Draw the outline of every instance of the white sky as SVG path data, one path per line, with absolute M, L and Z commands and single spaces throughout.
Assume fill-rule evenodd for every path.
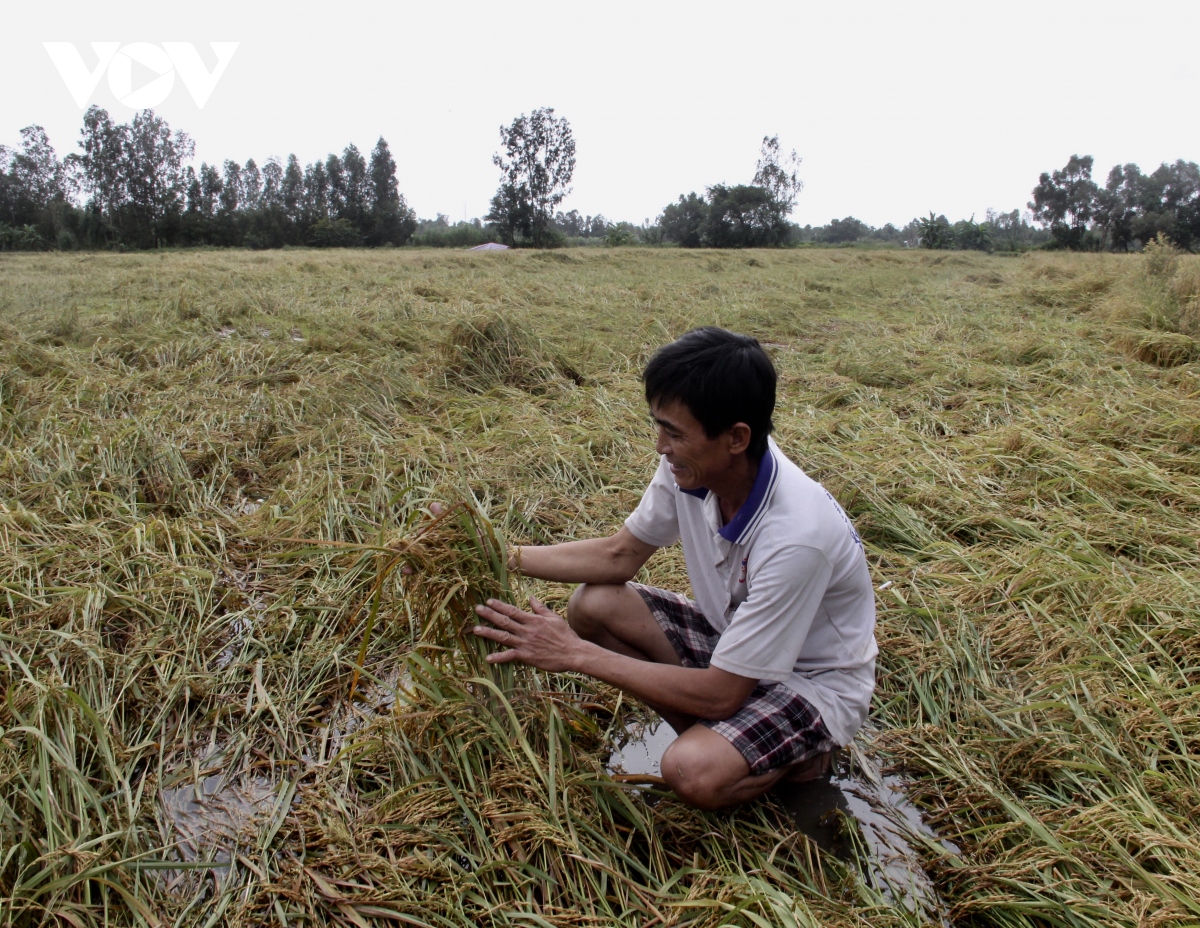
M 1149 171 L 1165 160 L 1199 160 L 1200 2 L 857 2 L 563 2 L 470 2 L 148 3 L 0 0 L 0 143 L 13 145 L 26 124 L 43 124 L 61 156 L 75 149 L 82 115 L 41 43 L 74 41 L 88 67 L 97 62 L 89 42 L 193 42 L 210 68 L 216 62 L 208 41 L 241 43 L 205 108 L 198 108 L 180 81 L 155 110 L 195 139 L 197 161 L 297 156 L 306 163 L 353 142 L 367 153 L 381 133 L 393 148 L 401 190 L 420 215 L 482 216 L 499 181 L 492 163 L 500 124 L 536 107 L 551 106 L 570 120 L 578 146 L 573 190 L 562 208 L 640 223 L 681 194 L 717 182 L 750 182 L 762 135 L 778 134 L 785 149 L 799 150 L 805 187 L 792 218 L 803 225 L 853 215 L 874 225 L 904 222 L 933 208 L 954 220 L 994 208 L 1024 210 L 1039 172 L 1062 166 L 1072 153 L 1093 154 L 1100 183 L 1113 164 L 1134 161 Z M 102 79 L 91 99 L 123 122 L 133 116 Z

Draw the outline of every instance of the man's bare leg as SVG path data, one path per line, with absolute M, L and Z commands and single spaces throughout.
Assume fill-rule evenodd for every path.
M 662 775 L 673 791 L 683 800 L 702 809 L 712 810 L 745 803 L 760 796 L 793 773 L 800 771 L 804 773 L 823 764 L 805 761 L 758 775 L 751 775 L 749 764 L 736 748 L 723 736 L 702 725 L 693 725 L 666 749 L 661 764 Z
M 682 662 L 641 596 L 629 584 L 611 585 L 583 584 L 575 590 L 568 603 L 567 620 L 573 630 L 583 638 L 612 651 L 641 660 L 681 666 Z M 694 717 L 650 705 L 663 718 L 680 734 L 694 726 Z

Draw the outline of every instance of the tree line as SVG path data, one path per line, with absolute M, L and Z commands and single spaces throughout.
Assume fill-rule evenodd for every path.
M 1147 175 L 1134 163 L 1113 166 L 1103 187 L 1092 180 L 1093 157 L 1072 155 L 1064 168 L 1041 174 L 1029 206 L 1037 220 L 1048 230 L 1054 247 L 1078 250 L 1132 251 L 1162 235 L 1178 247 L 1193 251 L 1200 250 L 1200 165 L 1179 159 L 1172 164 L 1164 163 Z
M 501 149 L 492 156 L 501 180 L 485 217 L 453 223 L 444 215 L 420 222 L 399 190 L 395 160 L 382 136 L 367 156 L 351 143 L 341 152 L 303 166 L 296 157 L 193 166 L 194 143 L 149 110 L 135 114 L 128 124 L 116 123 L 104 109 L 93 106 L 85 113 L 78 152 L 59 159 L 41 126 L 25 128 L 19 148 L 0 147 L 0 250 L 161 247 L 206 245 L 249 248 L 396 246 L 469 247 L 491 241 L 538 248 L 593 244 L 736 248 L 872 243 L 938 249 L 1018 251 L 1036 247 L 1132 251 L 1161 234 L 1183 249 L 1200 250 L 1200 166 L 1180 160 L 1145 175 L 1135 163 L 1113 167 L 1103 188 L 1092 180 L 1093 157 L 1073 155 L 1064 168 L 1041 174 L 1026 213 L 987 211 L 984 219 L 951 221 L 933 211 L 898 228 L 890 223 L 876 229 L 850 215 L 818 227 L 797 225 L 789 217 L 803 188 L 796 151 L 785 154 L 777 136 L 765 136 L 750 183 L 716 184 L 678 196 L 655 219 L 636 224 L 557 209 L 570 192 L 577 151 L 568 120 L 549 108 L 536 109 L 499 128 Z
M 78 152 L 59 159 L 41 126 L 25 128 L 19 150 L 0 146 L 0 248 L 144 248 L 207 245 L 273 248 L 288 245 L 331 246 L 406 245 L 417 228 L 416 217 L 399 191 L 394 158 L 382 136 L 367 157 L 354 146 L 303 167 L 294 154 L 284 162 L 272 157 L 259 166 L 253 159 L 192 167 L 194 144 L 186 133 L 171 130 L 166 121 L 149 110 L 136 114 L 128 124 L 116 123 L 104 109 L 93 106 L 85 114 Z

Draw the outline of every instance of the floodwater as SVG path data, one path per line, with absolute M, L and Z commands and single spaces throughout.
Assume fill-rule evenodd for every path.
M 948 925 L 947 908 L 937 893 L 914 845 L 934 843 L 947 853 L 957 855 L 958 849 L 937 836 L 906 796 L 902 777 L 882 774 L 874 758 L 855 744 L 848 759 L 844 754 L 832 776 L 800 784 L 784 784 L 775 793 L 791 815 L 798 829 L 825 851 L 846 860 L 858 859 L 853 846 L 856 842 L 867 854 L 861 863 L 864 878 L 886 898 L 938 924 Z M 610 774 L 659 776 L 662 754 L 677 735 L 667 723 L 632 725 L 615 746 L 607 764 Z M 857 833 L 857 843 L 847 830 Z

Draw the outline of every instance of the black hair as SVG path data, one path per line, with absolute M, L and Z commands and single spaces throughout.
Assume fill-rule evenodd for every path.
M 751 460 L 759 460 L 766 453 L 768 436 L 773 428 L 772 415 L 775 404 L 777 375 L 771 360 L 755 338 L 709 326 L 691 330 L 675 341 L 660 348 L 649 361 L 642 375 L 647 403 L 681 401 L 700 423 L 709 438 L 715 438 L 740 421 L 751 428 L 751 439 L 746 453 Z

